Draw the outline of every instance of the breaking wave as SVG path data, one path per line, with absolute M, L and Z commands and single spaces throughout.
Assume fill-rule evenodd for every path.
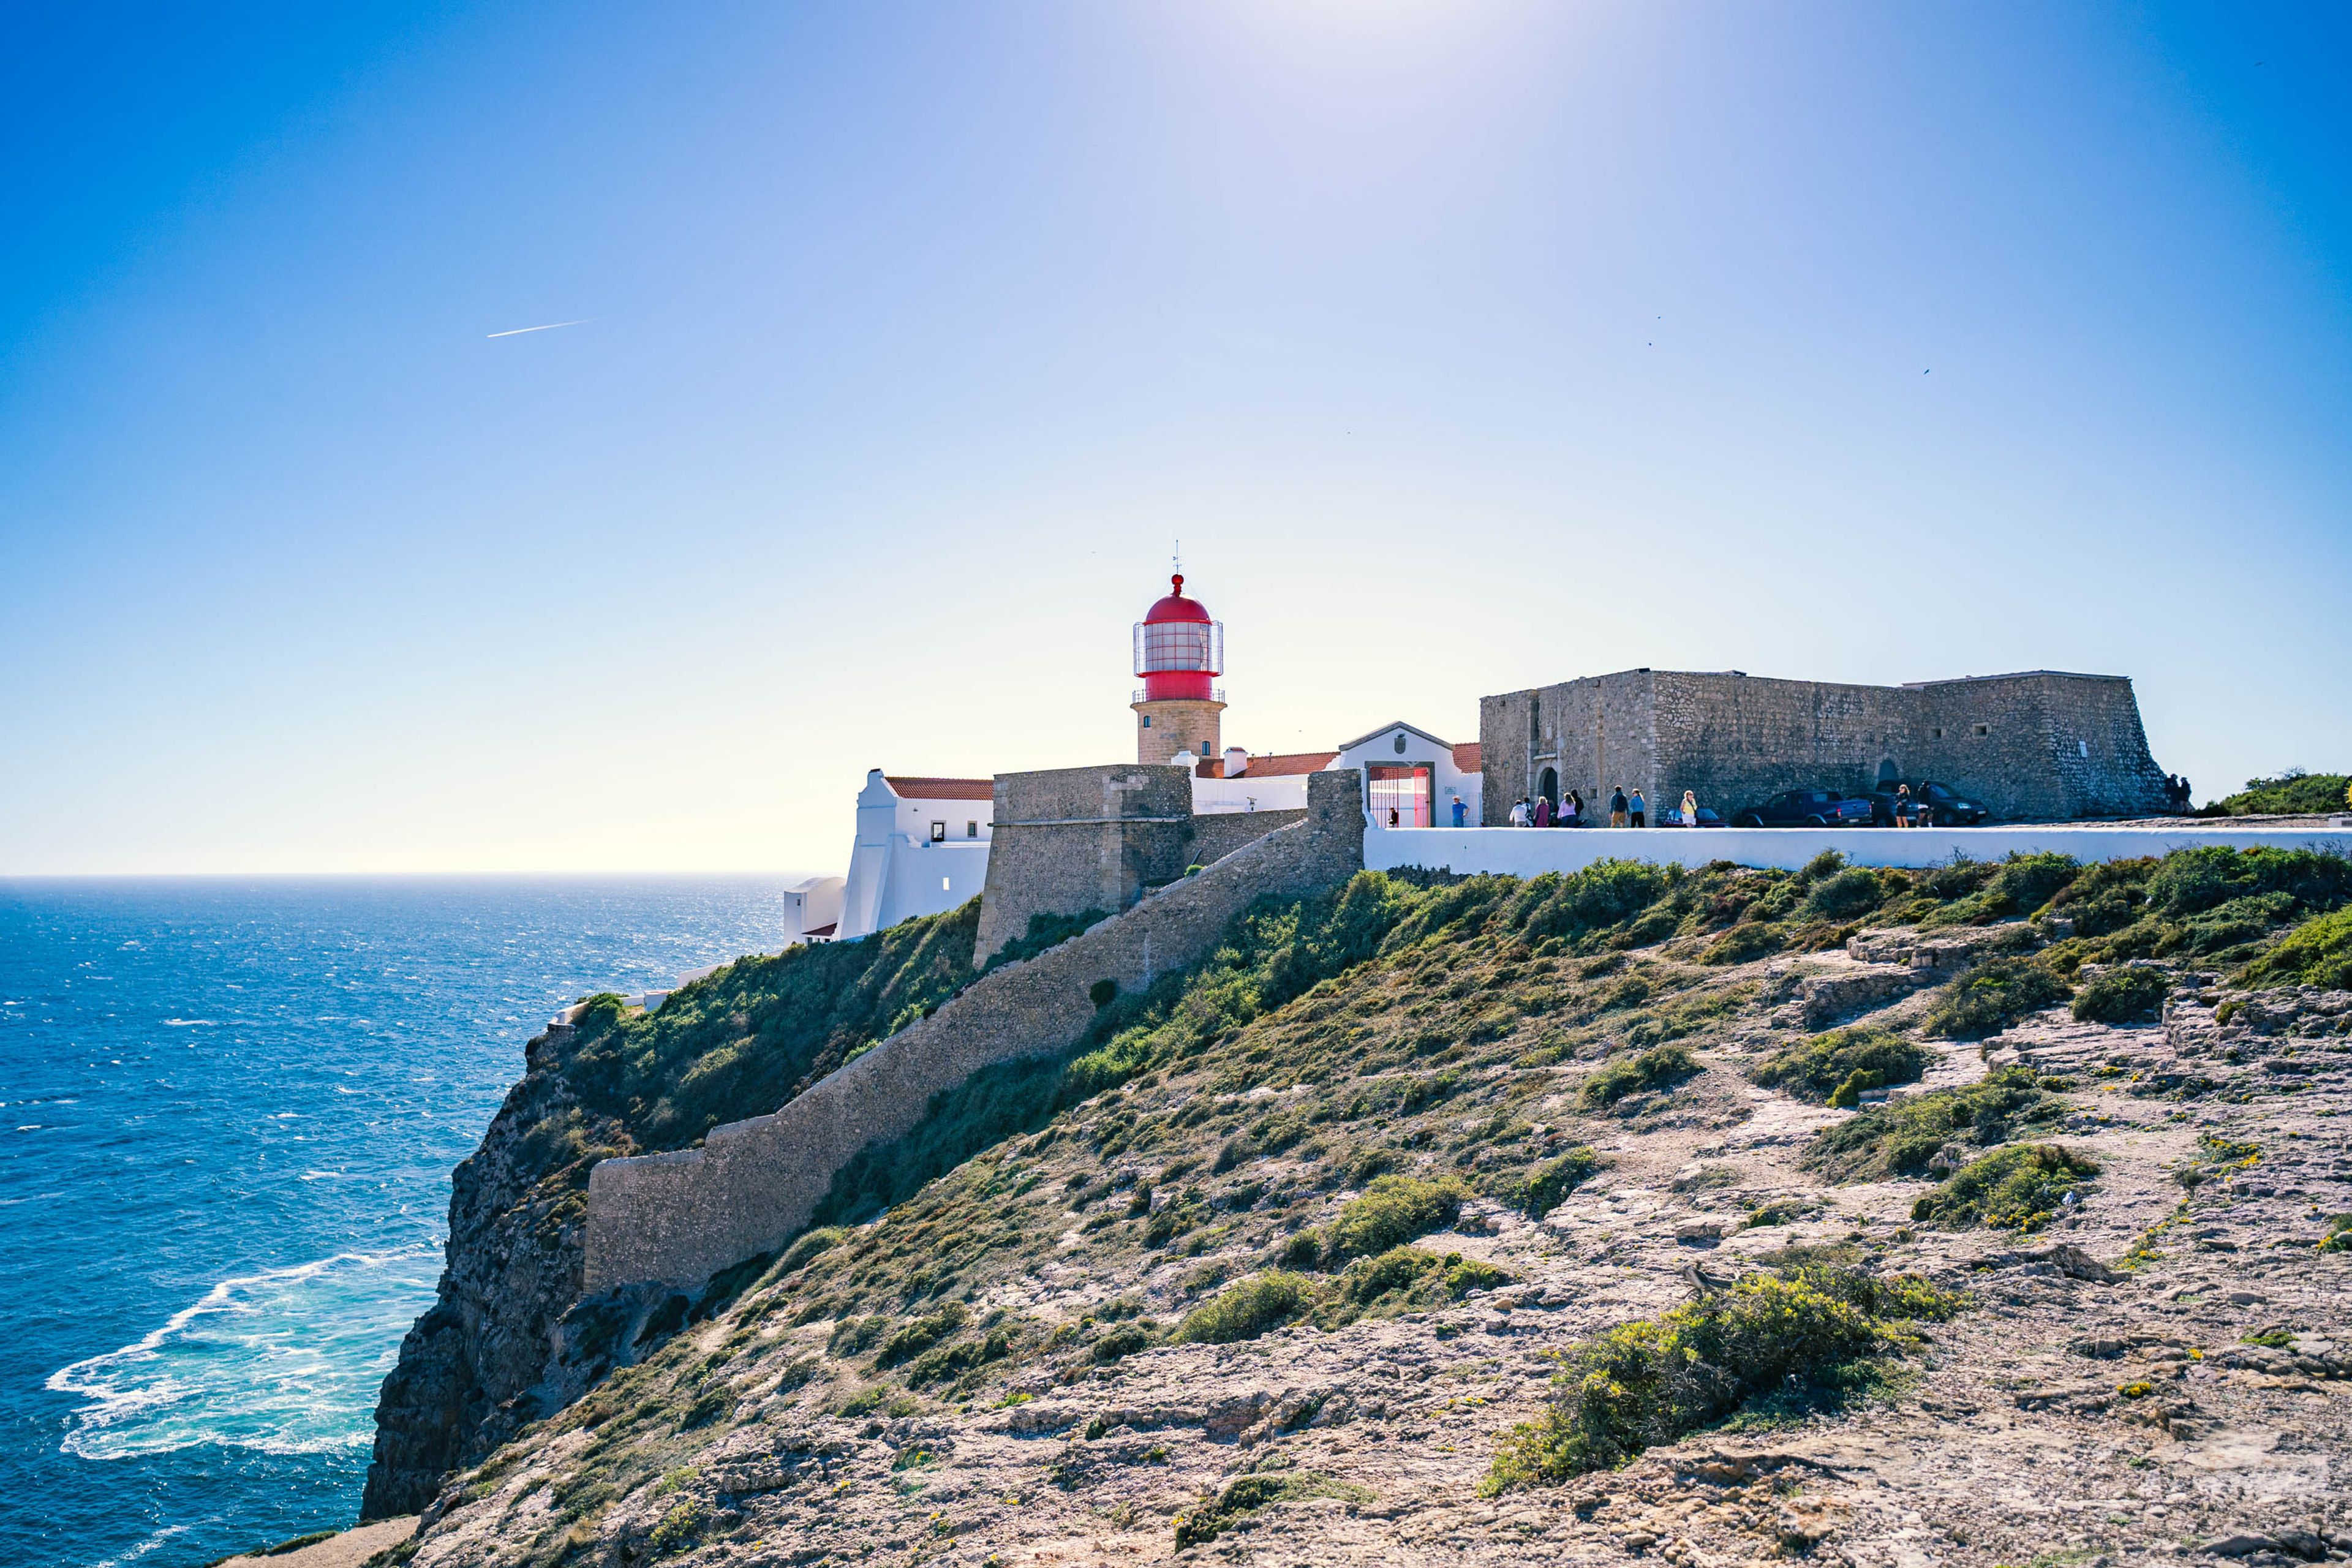
M 97 1460 L 126 1458 L 209 1444 L 280 1454 L 313 1453 L 367 1445 L 378 1389 L 408 1325 L 432 1300 L 439 1257 L 434 1249 L 419 1247 L 382 1254 L 341 1253 L 319 1261 L 224 1279 L 134 1343 L 66 1366 L 47 1378 L 47 1388 L 84 1400 L 62 1447 L 77 1457 Z

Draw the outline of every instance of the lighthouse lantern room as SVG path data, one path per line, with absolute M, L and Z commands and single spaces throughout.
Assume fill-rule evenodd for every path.
M 1180 572 L 1171 576 L 1171 592 L 1153 604 L 1134 629 L 1134 668 L 1144 683 L 1130 705 L 1138 716 L 1138 758 L 1144 764 L 1166 764 L 1181 751 L 1209 759 L 1219 755 L 1220 715 L 1224 706 L 1223 692 L 1213 684 L 1223 664 L 1223 629 L 1202 605 L 1183 594 L 1184 578 Z

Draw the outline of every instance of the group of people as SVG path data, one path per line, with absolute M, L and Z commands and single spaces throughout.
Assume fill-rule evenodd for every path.
M 2165 793 L 2168 811 L 2177 815 L 2189 813 L 2192 808 L 2192 795 L 2189 781 L 2183 775 L 2168 773 L 2165 787 Z
M 1557 805 L 1547 796 L 1523 796 L 1509 808 L 1508 825 L 1515 827 L 1585 826 L 1586 805 L 1579 790 L 1566 791 Z M 1639 786 L 1629 792 L 1621 784 L 1613 789 L 1608 803 L 1608 826 L 1614 827 L 1646 827 L 1648 805 Z M 1696 826 L 1699 807 L 1694 792 L 1686 790 L 1683 795 L 1678 826 Z

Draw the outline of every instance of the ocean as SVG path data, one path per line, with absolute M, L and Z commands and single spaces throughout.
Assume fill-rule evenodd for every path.
M 763 878 L 0 880 L 0 1561 L 16 1568 L 182 1568 L 354 1520 L 367 1466 L 377 1387 L 438 1278 L 451 1168 L 470 1152 L 522 1064 L 524 1044 L 556 1007 L 591 991 L 662 988 L 685 970 L 779 945 L 786 877 Z

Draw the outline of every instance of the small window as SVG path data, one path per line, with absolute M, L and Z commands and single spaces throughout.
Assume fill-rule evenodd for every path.
M 976 820 L 967 820 L 967 838 L 977 838 L 978 824 Z
M 1989 727 L 1984 724 L 1976 724 L 1974 728 L 1974 735 L 1981 737 L 1989 734 Z
M 2086 740 L 2078 740 L 2078 752 L 2081 757 L 2086 759 L 2089 755 L 2089 750 Z
M 932 842 L 943 842 L 947 836 L 947 824 L 943 821 L 933 821 L 930 825 L 930 838 Z
M 1941 727 L 1934 727 L 1931 731 L 1931 737 L 1939 740 L 1945 737 L 1945 730 Z
M 1141 716 L 1141 727 L 1148 730 L 1152 727 L 1152 715 L 1147 713 Z
M 943 876 L 942 880 L 942 891 L 951 891 L 950 879 L 947 877 Z

